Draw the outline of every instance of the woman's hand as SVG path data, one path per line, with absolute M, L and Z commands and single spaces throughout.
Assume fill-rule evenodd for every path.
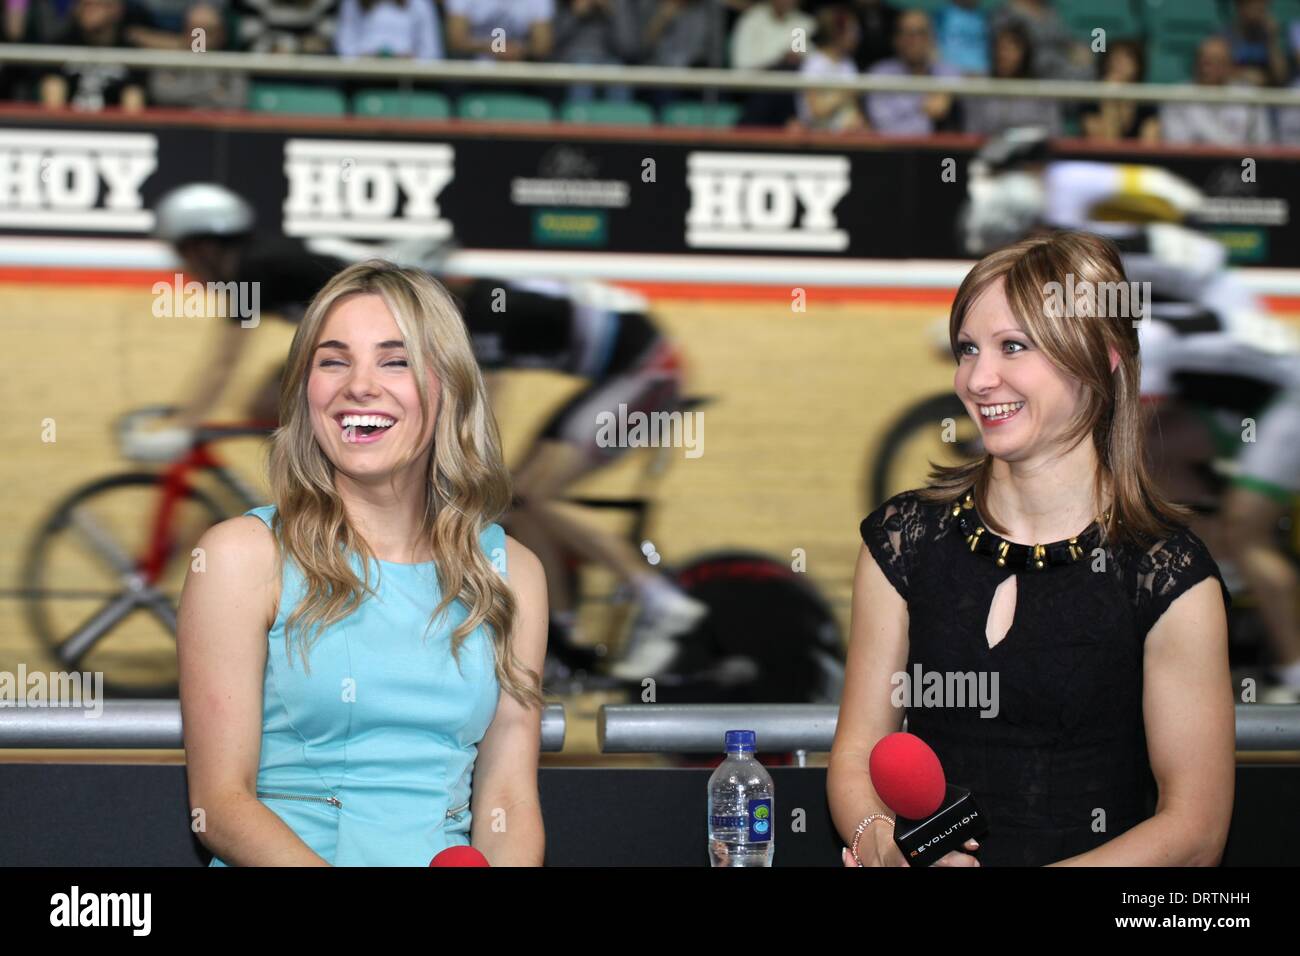
M 888 832 L 882 833 L 874 833 L 871 840 L 864 839 L 859 842 L 858 854 L 862 861 L 859 865 L 846 847 L 842 852 L 842 864 L 848 867 L 867 866 L 910 866 Z M 954 866 L 977 867 L 981 865 L 971 853 L 953 850 L 946 854 L 937 861 L 933 866 Z M 973 839 L 968 839 L 963 846 L 966 851 L 973 851 L 979 849 L 979 843 Z M 879 832 L 885 828 L 876 828 Z

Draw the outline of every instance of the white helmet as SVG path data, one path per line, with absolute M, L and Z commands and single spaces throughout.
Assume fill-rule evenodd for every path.
M 191 236 L 234 236 L 251 232 L 255 217 L 252 207 L 246 200 L 221 185 L 213 183 L 193 183 L 171 190 L 159 202 L 156 209 L 156 236 L 173 244 Z

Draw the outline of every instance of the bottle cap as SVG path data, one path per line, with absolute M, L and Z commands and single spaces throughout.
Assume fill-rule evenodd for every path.
M 751 730 L 728 730 L 725 735 L 725 744 L 727 752 L 746 752 L 751 753 L 755 751 L 756 741 L 756 733 Z

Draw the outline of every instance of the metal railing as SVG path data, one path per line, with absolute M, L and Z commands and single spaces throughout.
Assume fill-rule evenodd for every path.
M 639 705 L 603 705 L 598 716 L 598 737 L 602 753 L 721 753 L 725 731 L 735 729 L 755 730 L 758 749 L 765 752 L 830 752 L 839 712 L 835 705 Z M 1241 704 L 1236 706 L 1236 750 L 1241 751 L 1300 751 L 1300 706 L 1284 705 Z
M 178 700 L 116 700 L 101 702 L 102 711 L 95 717 L 93 708 L 47 707 L 0 708 L 0 748 L 31 749 L 178 749 L 183 746 L 180 704 Z M 543 711 L 541 729 L 541 752 L 560 752 L 564 747 L 566 720 L 563 704 L 549 704 Z
M 0 63 L 55 66 L 67 63 L 123 65 L 133 68 L 199 69 L 262 75 L 349 79 L 368 78 L 400 81 L 561 86 L 580 83 L 709 91 L 725 90 L 750 91 L 852 90 L 862 93 L 945 93 L 965 96 L 1090 101 L 1099 99 L 1150 102 L 1195 102 L 1268 106 L 1300 106 L 1300 90 L 1188 85 L 951 77 L 887 76 L 864 74 L 848 77 L 806 76 L 795 72 L 705 68 L 680 68 L 505 62 L 468 60 L 418 61 L 373 57 L 344 57 L 216 51 L 201 52 L 15 44 L 0 44 Z
M 835 705 L 746 704 L 724 705 L 674 705 L 634 704 L 601 706 L 596 722 L 601 753 L 720 753 L 725 730 L 738 729 L 755 730 L 760 751 L 769 752 L 830 752 L 839 712 Z M 182 746 L 180 702 L 173 700 L 103 701 L 101 714 L 93 718 L 87 708 L 43 707 L 0 708 L 0 749 L 8 748 L 177 749 Z M 1244 704 L 1236 706 L 1236 750 L 1241 751 L 1300 751 L 1300 706 Z M 563 749 L 566 725 L 564 706 L 558 703 L 547 705 L 542 718 L 542 752 L 558 752 Z

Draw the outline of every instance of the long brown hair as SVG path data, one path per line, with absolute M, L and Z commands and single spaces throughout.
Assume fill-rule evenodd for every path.
M 1139 340 L 1132 309 L 1111 310 L 1094 308 L 1102 293 L 1078 302 L 1084 309 L 1065 310 L 1059 293 L 1071 275 L 1076 289 L 1086 280 L 1097 290 L 1108 288 L 1101 283 L 1128 283 L 1116 245 L 1101 236 L 1081 231 L 1062 230 L 1022 240 L 985 256 L 971 270 L 960 285 L 950 313 L 949 336 L 954 360 L 960 361 L 957 339 L 971 306 L 988 287 L 1002 278 L 1009 307 L 1028 337 L 1056 367 L 1082 384 L 1087 399 L 1060 441 L 1069 450 L 1090 435 L 1100 463 L 1093 482 L 1094 500 L 1105 501 L 1108 490 L 1112 498 L 1109 519 L 1103 523 L 1104 540 L 1142 545 L 1185 523 L 1194 512 L 1163 497 L 1147 469 L 1145 419 L 1139 396 L 1140 374 Z M 955 466 L 931 464 L 930 483 L 918 493 L 924 501 L 949 503 L 973 488 L 976 507 L 985 524 L 996 533 L 1007 534 L 989 507 L 987 496 L 994 457 L 987 452 L 981 459 Z M 1112 374 L 1109 349 L 1115 348 L 1120 359 Z
M 371 549 L 351 524 L 334 484 L 334 467 L 313 433 L 306 393 L 312 353 L 331 310 L 348 296 L 373 293 L 383 300 L 401 332 L 421 402 L 420 435 L 424 430 L 431 401 L 427 372 L 433 369 L 439 383 L 440 403 L 434 427 L 419 534 L 437 560 L 438 580 L 444 596 L 433 612 L 429 627 L 458 599 L 469 613 L 452 634 L 451 647 L 458 666 L 460 646 L 481 623 L 491 632 L 499 686 L 526 706 L 542 706 L 539 675 L 522 665 L 512 651 L 518 604 L 502 576 L 483 553 L 480 532 L 508 509 L 512 499 L 510 476 L 504 464 L 497 425 L 488 405 L 485 385 L 460 313 L 446 288 L 425 273 L 376 258 L 344 268 L 316 294 L 293 338 L 280 393 L 280 425 L 272 436 L 268 474 L 276 507 L 275 530 L 282 558 L 291 557 L 304 574 L 306 594 L 285 625 L 286 651 L 292 660 L 290 632 L 296 628 L 304 663 L 321 630 L 359 608 L 365 593 L 374 594 L 369 578 Z M 366 581 L 359 580 L 349 563 L 350 554 L 361 557 Z M 411 448 L 397 468 L 408 466 L 421 450 Z

